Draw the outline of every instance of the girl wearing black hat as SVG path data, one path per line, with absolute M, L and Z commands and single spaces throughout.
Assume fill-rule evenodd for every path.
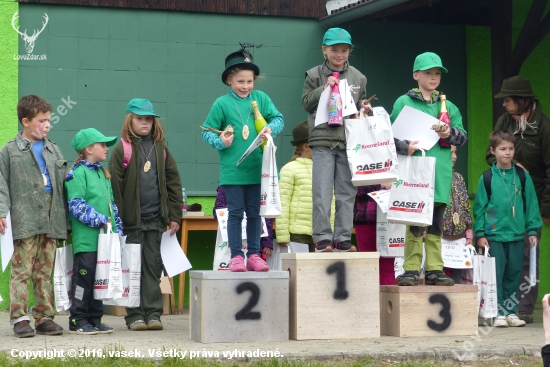
M 229 270 L 233 272 L 256 271 L 268 271 L 269 267 L 260 256 L 261 219 L 259 214 L 260 208 L 261 188 L 260 184 L 261 178 L 262 154 L 260 149 L 256 149 L 238 165 L 239 159 L 259 134 L 264 138 L 267 133 L 275 137 L 283 128 L 283 117 L 266 94 L 254 89 L 254 81 L 259 75 L 259 67 L 253 63 L 252 55 L 247 51 L 245 45 L 241 45 L 242 49 L 227 56 L 225 63 L 225 69 L 222 75 L 222 82 L 230 87 L 229 93 L 218 98 L 214 103 L 203 125 L 205 129 L 223 131 L 219 134 L 212 131 L 202 131 L 202 137 L 212 147 L 218 149 L 220 160 L 220 183 L 223 187 L 226 195 L 229 214 L 228 223 L 228 239 L 231 255 Z M 268 123 L 258 134 L 254 125 L 254 118 L 251 104 L 255 100 L 262 115 Z M 241 224 L 245 210 L 247 217 L 247 254 L 248 260 L 245 266 L 242 248 L 242 233 Z M 231 125 L 233 133 L 227 128 Z
M 514 159 L 516 164 L 528 171 L 533 181 L 539 203 L 540 210 L 544 223 L 550 222 L 550 120 L 544 115 L 540 101 L 535 98 L 529 79 L 519 76 L 514 76 L 503 81 L 500 93 L 493 98 L 504 98 L 503 102 L 506 112 L 498 118 L 494 131 L 504 129 L 513 132 L 516 138 Z M 532 315 L 538 294 L 538 284 L 530 289 L 522 283 L 518 292 L 521 296 L 518 308 L 518 317 L 527 323 L 533 323 Z M 524 245 L 524 253 L 521 280 L 525 283 L 525 277 L 529 277 L 530 244 L 527 236 L 525 236 Z M 488 164 L 492 164 L 496 158 L 487 150 L 486 159 Z M 537 247 L 537 280 L 539 277 L 538 264 L 539 252 Z M 537 236 L 540 243 L 540 229 Z

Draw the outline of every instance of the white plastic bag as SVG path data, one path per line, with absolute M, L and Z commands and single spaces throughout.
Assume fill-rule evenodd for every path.
M 399 180 L 393 183 L 390 191 L 389 208 L 387 215 L 388 220 L 408 225 L 424 227 L 432 225 L 434 204 L 435 172 L 435 157 L 425 157 L 425 153 L 422 149 L 422 157 L 414 156 L 398 156 L 398 166 Z
M 111 224 L 108 224 L 106 233 L 100 232 L 98 240 L 98 249 L 94 289 L 94 298 L 98 300 L 113 300 L 121 298 L 123 293 L 120 240 L 117 233 L 113 233 Z
M 485 255 L 474 255 L 473 258 L 473 285 L 478 285 L 479 316 L 485 318 L 492 318 L 498 316 L 497 282 L 496 284 L 496 266 L 494 257 L 489 257 L 488 251 L 486 248 Z
M 109 301 L 104 301 L 104 304 L 120 306 L 132 308 L 139 307 L 140 305 L 140 294 L 141 272 L 141 244 L 130 244 L 126 243 L 121 253 L 122 273 L 122 280 L 123 290 L 122 297 L 120 298 Z
M 229 263 L 231 259 L 231 253 L 228 241 L 223 240 L 220 228 L 218 228 L 216 240 L 214 257 L 213 266 L 213 270 L 218 271 L 229 270 Z M 246 266 L 247 241 L 243 239 L 242 244 L 242 251 L 244 252 L 245 264 Z
M 277 242 L 274 239 L 273 244 L 273 250 L 272 254 L 268 256 L 266 262 L 270 269 L 271 270 L 279 270 L 279 272 L 282 268 L 282 262 L 280 254 L 281 254 L 280 248 Z
M 380 254 L 380 257 L 404 257 L 404 252 L 406 229 L 406 225 L 389 221 L 388 221 L 387 216 L 378 205 L 377 207 L 376 226 L 376 240 L 377 250 Z
M 72 245 L 69 245 L 57 248 L 56 251 L 54 265 L 54 280 L 53 284 L 54 288 L 55 302 L 57 312 L 61 312 L 69 310 L 72 302 L 72 285 L 73 263 L 73 254 Z
M 260 215 L 265 218 L 276 218 L 282 214 L 282 210 L 279 189 L 276 160 L 276 148 L 270 135 L 266 133 L 267 143 L 264 147 L 262 163 L 261 178 L 261 192 Z
M 360 119 L 345 119 L 346 143 L 348 162 L 351 172 L 353 186 L 371 185 L 388 182 L 393 182 L 397 180 L 397 157 L 390 120 L 389 116 L 383 107 L 375 107 L 373 110 L 373 116 L 364 116 L 361 110 Z

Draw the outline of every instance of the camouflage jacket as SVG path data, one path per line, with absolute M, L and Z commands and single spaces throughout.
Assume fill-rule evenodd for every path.
M 64 177 L 67 170 L 67 162 L 56 144 L 45 137 L 44 142 L 44 148 L 42 153 L 47 162 L 51 182 L 53 191 L 51 209 L 48 211 L 47 197 L 40 168 L 34 156 L 31 143 L 23 138 L 21 132 L 0 149 L 0 218 L 5 217 L 11 210 L 11 222 L 14 239 L 23 239 L 39 234 L 46 234 L 48 238 L 66 239 L 69 226 L 67 208 L 64 191 Z

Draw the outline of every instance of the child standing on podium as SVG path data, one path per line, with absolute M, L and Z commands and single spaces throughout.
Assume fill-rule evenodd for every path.
M 264 93 L 254 89 L 254 82 L 260 72 L 259 67 L 254 64 L 252 55 L 242 45 L 242 49 L 227 56 L 225 60 L 225 69 L 221 75 L 222 82 L 230 87 L 229 93 L 218 98 L 214 103 L 203 125 L 205 129 L 221 131 L 220 135 L 213 131 L 202 131 L 202 137 L 210 146 L 218 150 L 220 158 L 220 183 L 223 187 L 226 195 L 228 210 L 228 237 L 231 254 L 229 270 L 233 272 L 258 271 L 268 271 L 269 267 L 260 255 L 261 220 L 260 215 L 262 151 L 257 148 L 238 165 L 239 159 L 258 135 L 264 138 L 267 133 L 274 137 L 283 130 L 283 118 L 269 97 Z M 268 123 L 259 133 L 255 129 L 251 102 L 257 101 L 258 108 Z M 241 224 L 245 210 L 247 218 L 247 230 L 248 259 L 245 267 L 242 247 L 242 233 Z M 231 125 L 233 131 L 227 131 Z
M 426 228 L 417 226 L 407 226 L 405 245 L 404 273 L 397 278 L 397 284 L 401 286 L 413 286 L 418 284 L 419 274 L 422 261 L 422 243 L 425 242 L 426 254 L 425 271 L 425 284 L 432 285 L 452 286 L 455 282 L 443 273 L 443 262 L 441 254 L 441 241 L 443 225 L 443 214 L 451 193 L 452 169 L 450 145 L 463 146 L 467 141 L 467 135 L 462 125 L 462 118 L 458 108 L 447 99 L 446 103 L 450 119 L 450 124 L 444 131 L 436 131 L 441 139 L 433 147 L 425 152 L 427 156 L 436 158 L 435 177 L 435 191 L 433 217 L 433 224 L 427 227 L 425 241 L 422 236 Z M 405 106 L 409 106 L 437 118 L 443 104 L 442 93 L 436 89 L 440 83 L 442 73 L 447 73 L 447 69 L 443 67 L 440 57 L 433 52 L 426 52 L 416 57 L 413 68 L 413 77 L 418 83 L 418 88 L 413 88 L 396 100 L 390 118 L 393 123 Z M 416 145 L 418 141 L 401 140 L 395 139 L 397 153 L 403 155 L 420 155 L 419 149 Z

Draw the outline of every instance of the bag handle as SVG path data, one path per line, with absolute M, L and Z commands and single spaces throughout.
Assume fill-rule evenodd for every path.
M 112 229 L 112 225 L 109 221 L 106 228 L 102 227 L 104 235 L 105 234 L 111 234 L 113 233 Z
M 266 133 L 265 136 L 266 136 L 267 144 L 265 145 L 274 145 L 273 139 L 271 135 L 271 134 Z

